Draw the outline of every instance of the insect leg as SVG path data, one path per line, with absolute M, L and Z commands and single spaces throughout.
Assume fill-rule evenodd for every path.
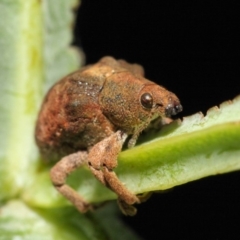
M 117 131 L 117 132 L 113 134 L 109 137 L 96 144 L 90 151 L 88 156 L 89 164 L 91 170 L 97 179 L 117 194 L 119 198 L 119 202 L 120 208 L 124 214 L 129 215 L 134 215 L 136 212 L 135 208 L 132 205 L 140 202 L 137 196 L 127 189 L 124 185 L 118 178 L 113 170 L 117 165 L 117 158 L 120 151 L 124 142 L 128 135 L 122 133 L 121 131 Z
M 55 188 L 75 206 L 79 211 L 83 213 L 91 209 L 93 209 L 92 208 L 91 204 L 87 203 L 78 193 L 69 186 L 66 183 L 66 179 L 69 174 L 74 171 L 81 166 L 86 164 L 87 160 L 87 152 L 82 151 L 78 151 L 80 152 L 74 153 L 64 157 L 52 167 L 50 174 L 50 177 Z

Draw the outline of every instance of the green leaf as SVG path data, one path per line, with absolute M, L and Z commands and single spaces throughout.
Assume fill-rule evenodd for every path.
M 74 208 L 70 207 L 55 209 L 48 209 L 30 208 L 21 201 L 14 200 L 5 205 L 1 210 L 0 227 L 0 239 L 8 239 L 41 240 L 56 240 L 54 239 L 63 240 L 102 240 L 115 239 L 113 240 L 128 239 L 135 240 L 139 239 L 118 220 L 112 214 L 115 210 L 114 206 L 110 205 L 96 212 L 96 214 L 90 214 L 82 215 L 77 212 Z M 125 227 L 124 231 L 121 230 Z M 111 221 L 111 227 L 109 224 Z
M 0 106 L 1 113 L 0 118 L 0 162 L 0 193 L 1 191 L 0 199 L 4 199 L 19 194 L 23 188 L 35 174 L 38 157 L 38 151 L 35 144 L 34 135 L 35 122 L 43 96 L 47 88 L 61 77 L 78 68 L 80 64 L 79 58 L 79 53 L 69 47 L 72 37 L 71 29 L 69 27 L 73 21 L 73 16 L 69 10 L 78 1 L 59 1 L 57 5 L 55 1 L 17 0 L 12 0 L 6 1 L 0 0 L 0 14 L 7 22 L 1 20 L 0 27 L 0 33 L 1 37 L 0 44 L 1 50 L 0 69 L 1 73 Z
M 5 21 L 1 21 L 0 25 L 1 43 L 1 51 L 2 55 L 0 60 L 1 80 L 0 107 L 1 111 L 0 138 L 0 159 L 1 163 L 0 168 L 0 190 L 2 199 L 18 194 L 27 181 L 33 174 L 34 168 L 31 162 L 37 158 L 37 151 L 32 137 L 34 127 L 33 123 L 36 117 L 36 113 L 41 97 L 41 84 L 43 73 L 42 55 L 41 46 L 42 42 L 41 37 L 41 23 L 42 19 L 39 4 L 34 1 L 17 1 L 0 1 L 0 14 Z M 30 19 L 33 14 L 35 17 Z
M 204 118 L 201 112 L 186 118 L 182 122 L 179 120 L 173 122 L 158 132 L 151 132 L 142 138 L 148 141 L 132 149 L 121 152 L 119 156 L 119 166 L 115 169 L 121 181 L 131 190 L 136 193 L 142 193 L 151 191 L 164 190 L 191 181 L 212 175 L 239 170 L 240 166 L 240 96 L 232 101 L 226 102 L 220 105 L 220 108 L 215 107 L 209 110 Z M 47 207 L 60 206 L 68 204 L 62 197 L 58 195 L 51 185 L 49 177 L 49 169 L 44 169 L 39 175 L 31 187 L 23 194 L 23 198 L 30 204 Z M 116 198 L 116 195 L 98 183 L 87 169 L 80 169 L 69 176 L 69 183 L 86 199 L 92 202 L 100 202 Z M 47 192 L 48 198 L 44 197 Z
M 59 214 L 55 211 L 48 210 L 32 209 L 20 201 L 11 201 L 1 209 L 0 228 L 1 238 L 6 239 L 48 239 L 46 240 L 55 239 L 80 239 L 91 239 L 83 234 L 81 230 L 77 224 L 69 224 L 67 216 L 65 216 L 69 214 Z M 74 212 L 71 213 L 74 215 Z M 69 221 L 72 223 L 72 220 Z M 61 219 L 61 221 L 58 220 Z

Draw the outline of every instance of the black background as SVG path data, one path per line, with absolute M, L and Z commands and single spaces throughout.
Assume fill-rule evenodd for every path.
M 180 98 L 184 111 L 179 116 L 187 116 L 199 111 L 206 113 L 207 109 L 226 100 L 232 99 L 239 94 L 240 72 L 239 60 L 240 54 L 240 1 L 225 1 L 225 5 L 219 1 L 169 1 L 150 1 L 90 0 L 83 0 L 79 10 L 75 31 L 75 37 L 74 44 L 83 48 L 86 55 L 86 64 L 96 62 L 102 57 L 108 55 L 124 59 L 130 62 L 137 62 L 144 66 L 147 78 L 157 82 L 173 92 Z M 240 172 L 228 174 L 207 178 L 180 186 L 164 194 L 156 194 L 149 200 L 138 207 L 138 214 L 134 217 L 121 217 L 144 239 L 239 239 L 240 219 L 240 199 L 239 195 L 240 185 Z

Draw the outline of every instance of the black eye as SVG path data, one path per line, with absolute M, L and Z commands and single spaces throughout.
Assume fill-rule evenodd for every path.
M 144 93 L 141 97 L 141 102 L 142 106 L 148 109 L 152 108 L 153 104 L 153 99 L 151 94 L 149 93 Z

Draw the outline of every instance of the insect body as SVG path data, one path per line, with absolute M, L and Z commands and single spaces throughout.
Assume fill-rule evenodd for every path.
M 90 169 L 98 180 L 108 187 L 118 195 L 118 199 L 119 205 L 123 213 L 127 215 L 134 215 L 136 211 L 132 204 L 140 203 L 140 199 L 123 185 L 112 170 L 117 166 L 117 157 L 125 140 L 129 136 L 128 146 L 132 148 L 135 144 L 139 134 L 149 125 L 151 121 L 157 118 L 169 117 L 176 114 L 182 110 L 179 100 L 175 95 L 164 88 L 148 80 L 143 77 L 144 73 L 143 69 L 140 65 L 127 63 L 123 60 L 116 60 L 111 57 L 104 57 L 97 63 L 84 68 L 67 76 L 55 84 L 49 91 L 44 101 L 37 121 L 35 137 L 41 153 L 46 160 L 53 160 L 58 161 L 53 167 L 50 174 L 53 184 L 58 191 L 73 203 L 80 212 L 85 212 L 92 208 L 92 205 L 86 202 L 78 193 L 65 183 L 67 175 L 83 165 L 88 164 Z

